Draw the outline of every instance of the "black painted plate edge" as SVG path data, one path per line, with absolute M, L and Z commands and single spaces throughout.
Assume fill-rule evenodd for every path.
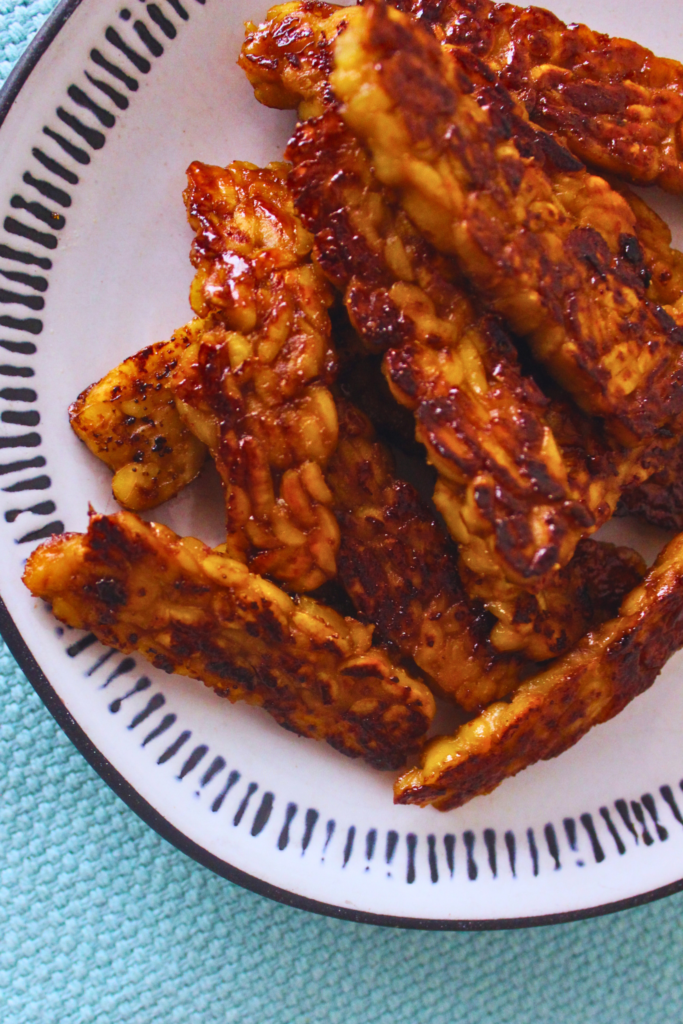
M 0 634 L 44 705 L 67 736 L 102 779 L 142 820 L 168 842 L 203 866 L 243 888 L 287 906 L 340 920 L 405 929 L 441 931 L 488 931 L 552 925 L 588 919 L 640 906 L 683 891 L 683 879 L 640 895 L 582 910 L 533 917 L 474 920 L 437 920 L 384 915 L 339 907 L 289 892 L 246 873 L 213 855 L 187 837 L 149 804 L 100 752 L 69 712 L 40 667 L 0 596 Z M 41 58 L 82 0 L 61 0 L 16 63 L 0 92 L 0 129 L 18 95 Z

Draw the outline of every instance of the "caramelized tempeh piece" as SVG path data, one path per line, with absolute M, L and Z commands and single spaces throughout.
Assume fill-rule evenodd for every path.
M 456 556 L 429 511 L 409 484 L 395 479 L 389 454 L 375 440 L 367 418 L 343 399 L 336 400 L 341 421 L 339 445 L 326 470 L 324 483 L 332 490 L 332 509 L 341 525 L 340 577 L 361 614 L 379 627 L 380 634 L 417 662 L 445 692 L 471 710 L 506 694 L 517 679 L 518 661 L 499 656 L 488 640 L 492 620 L 487 615 L 470 610 L 459 581 Z M 617 599 L 635 583 L 633 553 L 586 541 L 553 586 L 537 597 L 527 593 L 500 602 L 499 615 L 508 620 L 495 628 L 492 639 L 505 650 L 525 649 L 529 656 L 540 661 L 566 650 L 597 619 L 605 600 L 593 601 L 590 593 L 596 589 Z M 104 381 L 124 378 L 122 372 L 134 364 L 138 394 L 154 390 L 162 380 L 168 401 L 177 352 L 202 336 L 208 322 L 197 320 L 175 333 L 171 342 L 154 347 L 156 360 L 133 357 L 111 372 Z M 124 451 L 135 448 L 138 422 L 127 415 L 126 407 L 113 400 L 106 408 L 108 433 Z M 159 451 L 148 445 L 131 465 L 146 480 L 153 474 Z M 174 465 L 178 479 L 189 476 L 192 455 L 177 448 Z M 480 580 L 471 582 L 470 592 L 479 597 Z
M 496 650 L 523 651 L 531 659 L 544 660 L 565 652 L 587 632 L 616 614 L 622 598 L 645 576 L 645 563 L 634 551 L 590 540 L 581 541 L 574 557 L 540 595 L 522 594 L 499 610 L 502 620 L 491 633 L 492 620 L 478 600 L 469 604 L 462 589 L 454 550 L 411 485 L 394 477 L 388 452 L 376 441 L 366 416 L 340 400 L 340 442 L 326 477 L 334 495 L 334 508 L 340 524 L 342 541 L 338 560 L 340 579 L 360 614 L 375 624 L 380 634 L 413 659 L 441 689 L 470 711 L 508 693 L 518 679 L 521 662 Z M 469 596 L 477 596 L 473 586 Z
M 331 507 L 341 523 L 342 545 L 339 557 L 340 578 L 362 616 L 378 627 L 381 637 L 391 641 L 435 680 L 439 687 L 472 711 L 508 693 L 518 678 L 518 661 L 499 655 L 486 639 L 491 625 L 488 615 L 470 611 L 457 575 L 457 555 L 410 484 L 395 479 L 389 454 L 372 439 L 372 428 L 365 417 L 341 398 L 337 403 L 341 416 L 340 443 L 326 471 L 324 484 L 331 489 Z M 115 430 L 122 445 L 133 443 L 126 433 L 133 429 L 114 403 L 110 416 L 110 429 Z M 190 327 L 200 336 L 206 322 L 198 320 L 176 334 L 166 350 L 171 352 Z M 133 465 L 147 476 L 156 454 L 147 449 L 142 460 Z M 154 379 L 144 379 L 144 361 L 140 361 L 140 389 L 153 387 Z M 412 565 L 410 576 L 398 572 L 398 558 L 405 574 Z M 106 379 L 115 378 L 121 368 L 115 369 Z
M 23 580 L 34 595 L 50 602 L 55 615 L 70 626 L 91 630 L 104 643 L 124 652 L 139 651 L 158 668 L 199 679 L 233 702 L 242 701 L 265 708 L 283 726 L 302 735 L 324 740 L 347 756 L 361 757 L 378 768 L 398 768 L 427 731 L 434 712 L 434 701 L 427 687 L 391 663 L 384 651 L 371 647 L 372 628 L 342 616 L 308 598 L 295 602 L 273 584 L 249 572 L 245 566 L 191 538 L 180 538 L 165 526 L 145 523 L 129 512 L 112 516 L 92 515 L 87 534 L 65 534 L 37 547 L 28 562 Z
M 339 360 L 338 390 L 349 400 L 366 414 L 382 440 L 392 445 L 406 455 L 420 461 L 424 468 L 423 476 L 430 479 L 433 474 L 426 461 L 424 447 L 416 441 L 414 417 L 410 411 L 395 400 L 382 371 L 382 357 L 377 354 L 369 353 L 364 347 L 355 331 L 349 326 L 341 333 L 335 329 L 335 338 Z M 430 486 L 425 478 L 425 490 Z
M 476 796 L 490 792 L 504 780 L 538 761 L 557 756 L 584 736 L 592 727 L 617 715 L 630 701 L 651 686 L 668 658 L 683 645 L 683 535 L 677 536 L 662 553 L 644 582 L 624 599 L 618 617 L 586 636 L 573 651 L 543 672 L 520 685 L 509 703 L 494 703 L 473 720 L 462 726 L 454 736 L 436 739 L 427 746 L 420 766 L 403 775 L 395 785 L 395 800 L 399 803 L 432 804 L 443 811 L 457 807 Z
M 318 262 L 333 281 L 345 291 L 346 307 L 369 348 L 385 346 L 384 372 L 395 397 L 415 413 L 417 437 L 440 474 L 434 498 L 458 544 L 465 563 L 480 574 L 496 574 L 502 568 L 506 578 L 531 589 L 545 585 L 557 562 L 566 563 L 579 539 L 599 524 L 584 492 L 571 487 L 568 467 L 545 419 L 546 400 L 531 379 L 522 376 L 514 346 L 495 318 L 478 317 L 457 281 L 457 269 L 428 246 L 372 180 L 365 155 L 334 113 L 299 127 L 287 151 L 294 163 L 291 180 L 303 218 L 315 233 Z M 601 494 L 594 504 L 610 508 L 610 496 Z
M 367 419 L 342 398 L 337 403 L 342 419 L 339 445 L 326 471 L 324 481 L 330 489 L 332 509 L 341 522 L 343 542 L 339 557 L 339 577 L 365 619 L 379 627 L 379 634 L 413 659 L 439 686 L 471 711 L 506 694 L 517 680 L 519 661 L 497 654 L 487 639 L 491 624 L 488 615 L 471 611 L 458 580 L 457 555 L 410 484 L 395 479 L 389 454 L 372 439 L 372 429 Z M 108 411 L 110 431 L 114 431 L 122 448 L 135 444 L 128 433 L 137 428 L 115 402 Z M 198 320 L 177 332 L 167 345 L 157 347 L 159 353 L 173 354 L 179 344 L 201 337 L 207 322 Z M 145 369 L 161 365 L 132 357 L 121 366 L 138 366 L 137 386 L 142 393 L 154 387 L 155 377 L 145 377 Z M 134 465 L 146 479 L 153 471 L 156 454 L 149 446 Z M 116 367 L 105 380 L 121 379 L 121 367 Z M 172 374 L 172 361 L 163 380 Z M 399 558 L 403 574 L 398 571 Z
M 267 21 L 258 27 L 249 23 L 239 62 L 253 85 L 257 99 L 268 106 L 298 108 L 301 119 L 312 119 L 335 104 L 328 78 L 332 68 L 331 44 L 345 25 L 345 9 L 332 4 L 291 0 L 269 9 Z M 507 63 L 502 66 L 495 60 L 486 62 L 487 49 L 476 36 L 468 36 L 468 20 L 474 20 L 488 0 L 468 0 L 467 9 L 457 0 L 393 0 L 392 6 L 408 12 L 431 27 L 444 49 L 462 62 L 485 106 L 488 102 L 490 91 L 496 82 L 506 82 Z M 502 105 L 517 141 L 538 157 L 550 157 L 556 165 L 551 183 L 563 203 L 568 204 L 574 215 L 590 224 L 597 215 L 599 228 L 608 213 L 604 204 L 605 192 L 598 195 L 603 207 L 596 209 L 590 194 L 600 183 L 551 140 L 561 137 L 552 127 L 544 131 L 529 124 L 527 109 L 521 102 L 515 102 L 505 89 L 497 89 L 496 102 Z M 647 288 L 648 297 L 663 305 L 675 303 L 683 292 L 683 254 L 671 248 L 671 234 L 665 223 L 644 202 L 613 176 L 608 179 L 613 189 L 620 193 L 632 208 L 640 251 L 629 234 L 623 239 L 627 254 L 637 267 L 644 265 L 653 286 Z M 536 15 L 552 17 L 547 12 L 531 9 Z M 612 209 L 622 219 L 626 210 Z M 495 5 L 501 9 L 511 5 Z
M 488 581 L 471 578 L 465 572 L 463 581 L 471 601 L 486 597 L 488 608 L 499 620 L 491 632 L 490 641 L 500 651 L 523 651 L 527 658 L 536 661 L 544 661 L 566 653 L 590 629 L 595 628 L 616 614 L 623 597 L 641 581 L 646 571 L 645 561 L 634 550 L 586 538 L 579 543 L 571 561 L 556 574 L 550 585 L 538 594 L 515 592 L 496 601 L 492 599 Z
M 258 26 L 252 22 L 245 23 L 246 36 L 238 61 L 253 87 L 256 99 L 265 106 L 278 109 L 297 109 L 302 121 L 322 115 L 334 100 L 329 81 L 332 65 L 331 43 L 347 24 L 347 8 L 317 0 L 287 0 L 270 8 L 265 22 Z
M 451 696 L 470 712 L 508 693 L 518 680 L 520 660 L 498 653 L 488 639 L 492 619 L 481 610 L 468 605 L 458 575 L 456 553 L 412 485 L 394 478 L 390 455 L 375 439 L 371 425 L 363 414 L 340 399 L 340 443 L 328 469 L 327 479 L 334 495 L 334 508 L 340 524 L 342 541 L 338 559 L 340 579 L 359 613 L 376 625 L 379 635 L 393 643 L 435 681 L 441 691 Z
M 618 435 L 631 444 L 671 422 L 683 409 L 683 333 L 668 314 L 646 299 L 644 284 L 621 245 L 622 227 L 633 223 L 632 211 L 602 179 L 591 179 L 591 222 L 577 217 L 562 204 L 542 166 L 521 155 L 494 89 L 485 108 L 471 95 L 474 86 L 455 57 L 443 50 L 428 32 L 396 10 L 376 3 L 347 11 L 347 27 L 334 42 L 336 67 L 330 82 L 343 105 L 343 118 L 371 148 L 377 177 L 400 192 L 402 204 L 416 224 L 438 248 L 453 255 L 481 297 L 507 318 L 517 333 L 527 336 L 536 356 L 587 412 L 605 417 Z M 602 208 L 607 214 L 599 232 L 591 225 Z
M 150 509 L 174 496 L 199 473 L 206 456 L 206 448 L 185 425 L 176 407 L 170 380 L 182 354 L 191 343 L 190 337 L 179 334 L 170 341 L 154 345 L 125 360 L 101 380 L 81 393 L 69 409 L 71 426 L 92 452 L 114 471 L 112 486 L 114 497 L 123 507 L 136 511 Z
M 423 19 L 451 44 L 464 47 L 487 62 L 537 123 L 560 134 L 577 157 L 638 184 L 656 184 L 674 193 L 683 193 L 683 66 L 677 61 L 659 57 L 637 43 L 593 31 L 585 25 L 567 25 L 549 11 L 536 7 L 524 8 L 491 0 L 393 0 L 394 6 Z
M 330 507 L 331 495 L 324 482 L 324 466 L 336 447 L 338 427 L 334 402 L 328 387 L 335 370 L 327 309 L 332 300 L 328 284 L 309 258 L 313 242 L 294 210 L 283 164 L 261 169 L 238 161 L 224 169 L 194 162 L 189 169 L 186 200 L 190 222 L 197 233 L 191 256 L 198 270 L 190 292 L 194 312 L 205 318 L 203 332 L 184 354 L 172 381 L 176 402 L 189 427 L 209 446 L 225 485 L 227 513 L 227 550 L 257 572 L 272 575 L 296 591 L 313 590 L 335 574 L 339 532 Z
M 228 551 L 258 572 L 267 572 L 299 591 L 312 590 L 335 574 L 339 534 L 322 468 L 336 446 L 338 428 L 334 403 L 328 388 L 335 371 L 327 308 L 332 300 L 328 285 L 309 259 L 313 240 L 294 211 L 283 164 L 264 169 L 236 162 L 225 169 L 195 163 L 189 168 L 186 198 L 191 223 L 197 233 L 192 253 L 197 272 L 191 290 L 192 305 L 200 317 L 179 329 L 168 343 L 160 343 L 127 360 L 79 397 L 70 410 L 72 426 L 94 453 L 116 471 L 113 493 L 123 506 L 135 510 L 151 508 L 175 494 L 198 473 L 208 445 L 223 480 L 226 494 Z
M 672 233 L 666 222 L 638 196 L 630 189 L 614 178 L 609 178 L 610 184 L 625 198 L 632 210 L 635 218 L 635 236 L 640 252 L 633 254 L 637 263 L 642 260 L 648 297 L 658 304 L 667 307 L 675 307 L 670 312 L 675 315 L 683 293 L 683 253 L 672 247 Z M 635 242 L 631 239 L 627 244 L 633 248 Z
M 486 31 L 482 34 L 478 30 L 487 16 L 500 30 L 511 14 L 534 35 L 524 38 L 525 58 L 533 60 L 549 49 L 557 51 L 544 35 L 547 27 L 551 34 L 566 34 L 566 59 L 578 61 L 578 53 L 586 51 L 577 34 L 591 36 L 597 45 L 614 41 L 590 32 L 585 26 L 565 27 L 552 15 L 537 8 L 522 10 L 511 5 L 493 5 L 486 0 L 393 0 L 392 5 L 429 25 L 446 52 L 452 52 L 479 89 L 473 94 L 487 107 L 492 84 L 499 83 L 511 90 L 497 90 L 496 101 L 511 120 L 513 136 L 524 156 L 529 155 L 527 149 L 557 153 L 547 136 L 566 141 L 566 135 L 553 124 L 545 122 L 543 131 L 529 126 L 529 95 L 535 91 L 529 77 L 526 90 L 519 91 L 524 78 L 514 66 L 519 53 L 506 48 L 503 39 L 510 43 L 506 30 L 495 44 Z M 683 254 L 671 247 L 671 233 L 664 221 L 613 174 L 607 178 L 611 187 L 625 199 L 634 214 L 633 234 L 626 233 L 621 241 L 622 254 L 640 268 L 648 298 L 661 305 L 669 305 L 678 301 L 683 293 Z M 577 168 L 565 167 L 562 174 L 561 160 L 554 168 L 546 166 L 554 193 L 563 205 L 585 225 L 595 227 L 604 234 L 610 215 L 623 218 L 624 211 L 605 203 L 607 193 L 602 192 L 594 177 Z M 630 131 L 652 131 L 650 118 L 665 117 L 672 111 L 633 107 Z M 604 138 L 611 157 L 620 148 L 620 159 L 636 159 L 637 146 L 622 147 L 608 131 Z M 683 77 L 682 73 L 675 87 L 680 91 L 679 110 L 683 116 Z M 622 72 L 628 74 L 634 70 L 627 57 Z M 640 59 L 651 57 L 650 53 L 637 46 Z M 517 43 L 525 36 L 523 30 L 513 32 Z M 590 192 L 597 187 L 598 204 L 594 202 Z M 625 50 L 635 45 L 619 39 Z M 604 164 L 605 171 L 611 170 L 609 157 Z M 592 113 L 590 123 L 594 127 L 598 119 Z M 620 130 L 614 122 L 611 127 L 617 136 Z M 585 76 L 589 70 L 583 65 L 580 73 Z M 661 95 L 654 106 L 661 106 Z

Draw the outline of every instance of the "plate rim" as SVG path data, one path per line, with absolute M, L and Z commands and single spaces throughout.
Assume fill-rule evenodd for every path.
M 237 868 L 193 841 L 167 819 L 137 791 L 99 750 L 68 710 L 38 663 L 0 595 L 0 635 L 43 704 L 70 741 L 110 789 L 147 825 L 178 850 L 212 872 L 249 891 L 286 906 L 339 920 L 408 930 L 473 932 L 509 930 L 554 925 L 590 919 L 645 905 L 683 891 L 683 878 L 653 890 L 620 900 L 574 911 L 526 917 L 475 919 L 439 919 L 386 915 L 337 906 L 283 889 Z M 19 58 L 0 91 L 0 129 L 30 75 L 60 31 L 83 0 L 60 0 Z

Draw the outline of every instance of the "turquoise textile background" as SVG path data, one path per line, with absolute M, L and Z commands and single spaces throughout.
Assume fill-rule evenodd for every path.
M 683 1020 L 683 894 L 640 909 L 588 922 L 507 933 L 453 934 L 406 932 L 338 922 L 281 907 L 218 878 L 165 843 L 116 798 L 62 734 L 4 648 L 0 650 L 0 1024 L 290 1024 L 650 1024 L 677 1024 Z M 0 82 L 55 4 L 55 0 L 0 0 Z

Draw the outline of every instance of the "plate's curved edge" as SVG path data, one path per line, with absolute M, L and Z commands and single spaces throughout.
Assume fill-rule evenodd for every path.
M 76 8 L 81 4 L 82 0 L 62 0 L 57 6 L 38 31 L 20 57 L 0 90 L 0 128 L 3 123 L 21 89 L 42 56 Z
M 38 664 L 0 596 L 0 634 L 44 705 L 70 740 L 107 785 L 149 826 L 164 839 L 203 866 L 243 888 L 287 906 L 342 920 L 371 925 L 417 930 L 448 931 L 482 931 L 505 930 L 553 925 L 597 917 L 636 907 L 683 891 L 683 879 L 647 893 L 605 905 L 559 914 L 525 918 L 470 920 L 446 920 L 396 917 L 334 906 L 287 891 L 248 874 L 213 855 L 187 837 L 150 805 L 100 752 L 68 711 Z
M 683 891 L 683 879 L 643 894 L 600 906 L 557 914 L 520 918 L 469 920 L 447 920 L 398 917 L 345 908 L 311 899 L 280 888 L 246 873 L 215 856 L 191 840 L 148 803 L 101 753 L 69 712 L 40 667 L 0 596 L 0 634 L 40 699 L 62 730 L 91 766 L 118 797 L 161 837 L 203 866 L 243 888 L 287 906 L 346 921 L 393 928 L 439 931 L 490 931 L 545 926 L 584 920 L 634 908 Z M 83 0 L 61 0 L 19 59 L 0 91 L 0 127 L 34 68 L 71 15 Z

